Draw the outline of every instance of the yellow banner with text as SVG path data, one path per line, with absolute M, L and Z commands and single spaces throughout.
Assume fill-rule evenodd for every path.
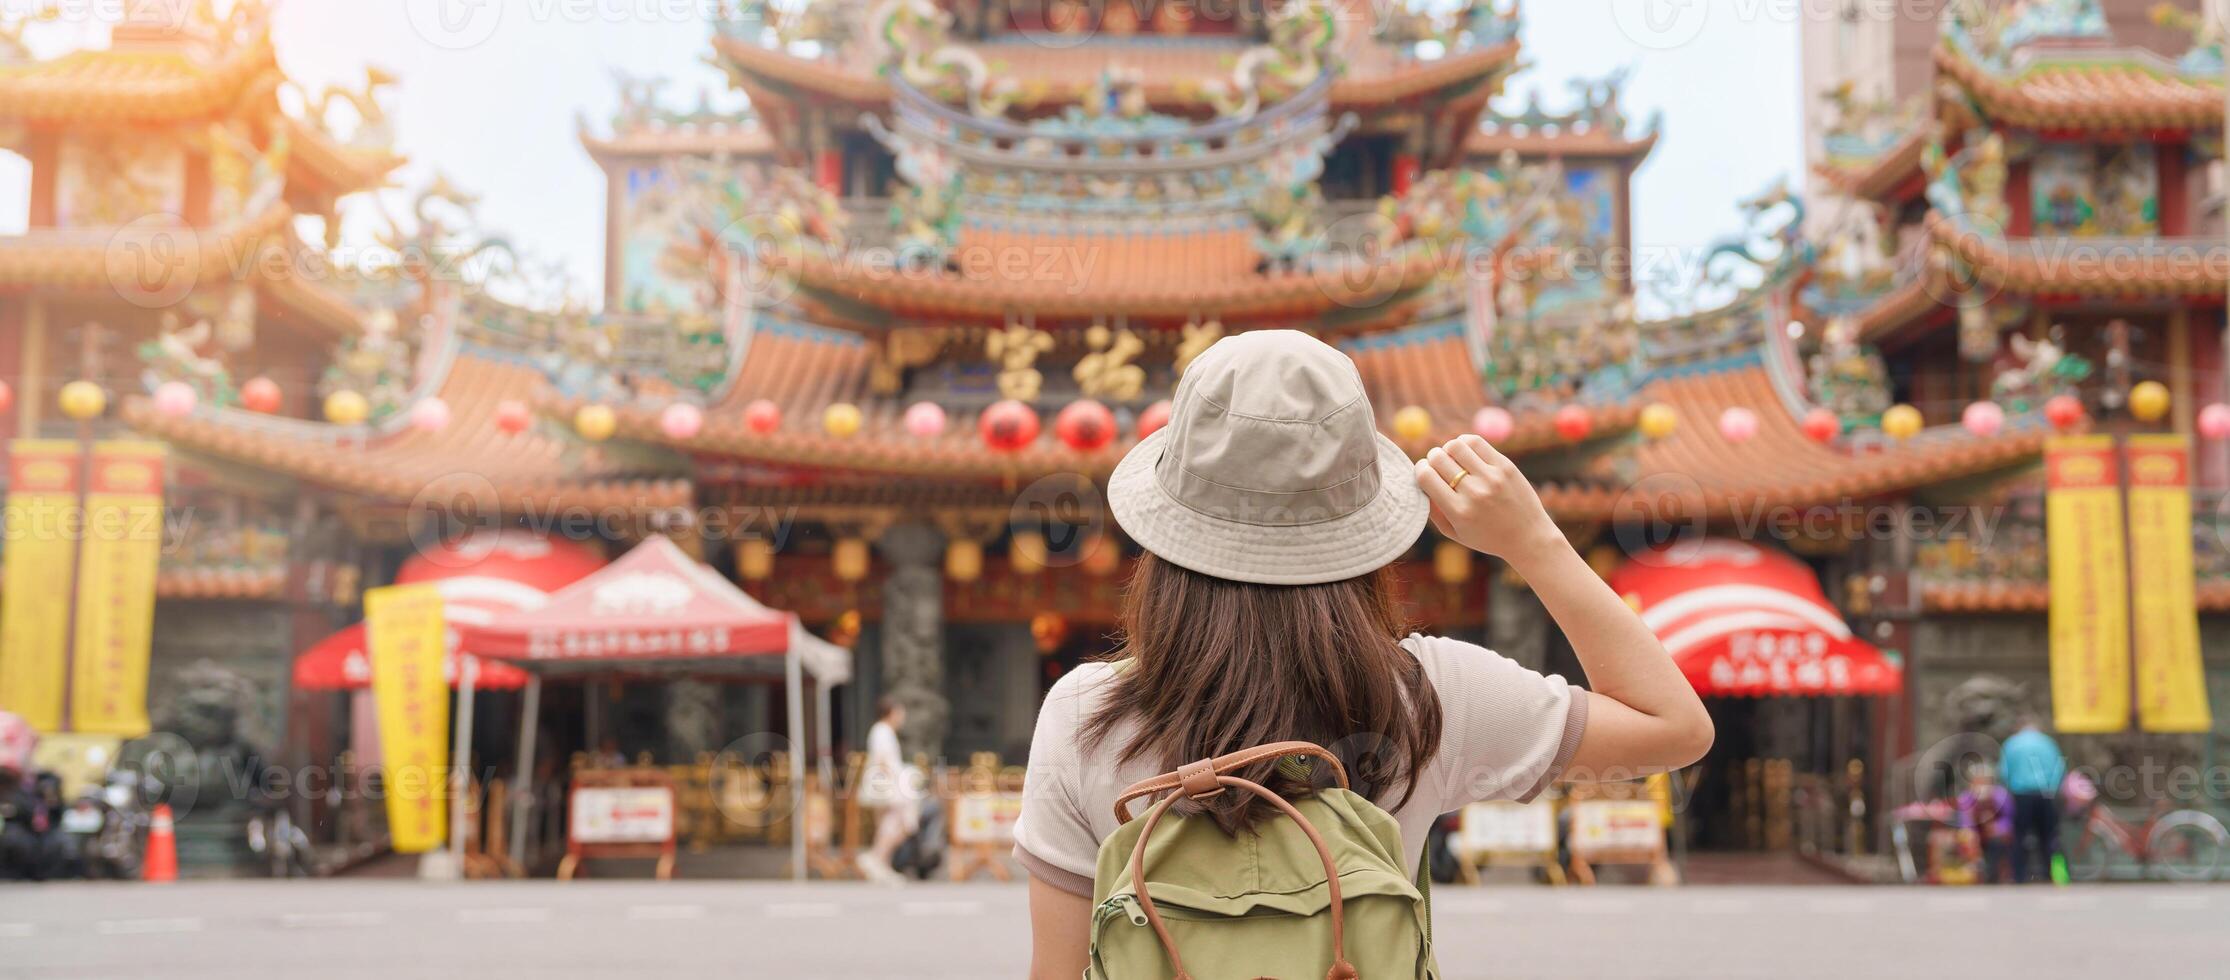
M 444 844 L 447 827 L 445 808 L 449 714 L 443 670 L 445 628 L 441 596 L 432 585 L 400 585 L 367 590 L 364 595 L 366 637 L 386 782 L 387 808 L 393 849 L 399 853 L 422 853 Z
M 2181 435 L 2134 435 L 2129 438 L 2127 457 L 2129 471 L 2128 516 L 2138 725 L 2147 732 L 2195 733 L 2213 730 L 2201 652 L 2196 602 L 2189 439 Z
M 48 734 L 62 730 L 68 666 L 71 588 L 81 524 L 77 489 L 81 478 L 78 445 L 71 440 L 15 439 L 9 447 L 9 489 L 0 528 L 7 535 L 4 583 L 0 583 L 0 708 L 17 714 L 36 730 Z
M 2130 710 L 2129 610 L 2118 454 L 2111 436 L 2054 437 L 2046 446 L 2046 510 L 2049 581 L 2049 656 L 2055 727 L 2064 733 L 2114 732 L 2126 728 Z

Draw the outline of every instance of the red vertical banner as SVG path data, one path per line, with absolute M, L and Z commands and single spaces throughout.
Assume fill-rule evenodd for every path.
M 2111 436 L 2054 437 L 2046 446 L 2046 508 L 2049 581 L 2049 658 L 2055 727 L 2069 733 L 2117 732 L 2126 729 L 2130 712 L 2130 666 L 2127 561 L 2121 502 L 2119 456 Z
M 1404 196 L 1411 189 L 1420 170 L 1419 159 L 1414 153 L 1396 153 L 1392 161 L 1391 180 L 1391 191 L 1394 196 Z
M 162 544 L 165 446 L 154 442 L 104 441 L 94 444 L 85 503 L 84 533 L 78 562 L 75 641 L 71 667 L 72 724 L 75 732 L 132 737 L 148 733 L 147 692 L 158 566 Z
M 2144 731 L 2186 733 L 2211 731 L 2212 721 L 2201 654 L 2195 594 L 2195 569 L 2190 482 L 2190 444 L 2187 436 L 2171 435 L 2131 435 L 2126 453 L 2129 472 L 2128 511 L 2131 589 L 2138 722 Z

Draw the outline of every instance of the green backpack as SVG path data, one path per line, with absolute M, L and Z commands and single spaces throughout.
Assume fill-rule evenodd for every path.
M 1094 890 L 1095 908 L 1087 980 L 1252 980 L 1344 980 L 1436 977 L 1430 939 L 1429 878 L 1404 873 L 1399 825 L 1392 816 L 1349 788 L 1344 770 L 1331 752 L 1307 742 L 1280 742 L 1194 763 L 1129 787 L 1114 806 L 1120 826 L 1099 848 Z M 1286 756 L 1310 756 L 1328 762 L 1339 785 L 1293 802 L 1229 771 Z M 1178 798 L 1204 798 L 1229 789 L 1251 792 L 1281 810 L 1285 818 L 1265 821 L 1234 838 L 1204 814 L 1163 819 Z M 1132 801 L 1173 789 L 1134 823 L 1129 812 Z

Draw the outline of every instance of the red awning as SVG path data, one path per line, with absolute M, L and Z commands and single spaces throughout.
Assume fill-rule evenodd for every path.
M 397 574 L 397 584 L 431 583 L 443 597 L 445 619 L 449 624 L 444 676 L 453 687 L 458 677 L 459 628 L 490 621 L 502 613 L 539 607 L 548 601 L 551 593 L 588 575 L 604 564 L 588 547 L 562 539 L 551 539 L 516 530 L 485 532 L 425 549 L 405 561 Z M 370 663 L 365 651 L 364 626 L 359 623 L 339 631 L 297 656 L 293 668 L 294 685 L 307 690 L 362 690 L 370 685 Z M 479 662 L 476 687 L 508 690 L 524 687 L 528 676 L 516 666 L 475 657 Z
M 784 653 L 789 647 L 792 616 L 764 608 L 710 568 L 689 557 L 665 536 L 653 536 L 619 559 L 556 593 L 540 608 L 505 613 L 465 628 L 466 646 L 482 655 L 543 663 L 596 663 L 641 664 L 664 661 L 705 662 L 720 659 Z
M 370 662 L 365 650 L 365 626 L 358 622 L 330 636 L 298 656 L 292 667 L 293 685 L 299 689 L 321 691 L 367 689 L 370 684 Z M 477 661 L 476 689 L 517 690 L 525 685 L 528 676 L 521 669 L 504 662 L 465 654 L 465 658 Z M 453 688 L 458 681 L 457 632 L 451 628 L 444 663 L 444 678 Z
M 1610 586 L 1636 608 L 1701 695 L 1718 696 L 1894 694 L 1902 689 L 1902 671 L 1871 644 L 1855 636 L 1807 566 L 1786 554 L 1741 541 L 1706 540 L 1679 544 L 1634 556 L 1610 578 Z

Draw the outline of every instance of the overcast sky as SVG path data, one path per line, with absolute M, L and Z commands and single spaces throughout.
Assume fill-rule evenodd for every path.
M 313 91 L 329 83 L 358 84 L 366 65 L 379 65 L 402 79 L 387 101 L 409 164 L 401 177 L 415 187 L 437 170 L 483 197 L 481 215 L 488 228 L 539 259 L 562 261 L 586 298 L 601 290 L 603 178 L 577 142 L 577 117 L 602 125 L 616 105 L 613 71 L 670 79 L 676 103 L 692 103 L 697 90 L 725 91 L 719 74 L 704 64 L 711 32 L 697 12 L 706 0 L 286 0 L 276 25 L 278 52 L 289 75 Z M 1741 227 L 1735 203 L 1783 176 L 1802 180 L 1796 5 L 1752 0 L 1588 0 L 1554 3 L 1525 4 L 1524 57 L 1532 66 L 1510 84 L 1503 105 L 1514 108 L 1537 89 L 1552 110 L 1569 104 L 1568 82 L 1631 68 L 1625 102 L 1638 127 L 1653 110 L 1665 113 L 1664 136 L 1634 186 L 1636 244 L 1684 254 Z M 48 27 L 34 39 L 47 51 L 102 29 L 67 24 Z M 0 201 L 0 229 L 23 227 L 21 191 Z M 24 188 L 21 160 L 12 160 L 0 186 Z

